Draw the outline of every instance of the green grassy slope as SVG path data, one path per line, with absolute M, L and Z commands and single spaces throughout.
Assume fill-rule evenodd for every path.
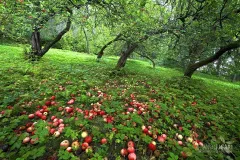
M 153 154 L 147 150 L 148 143 L 154 140 L 151 136 L 142 134 L 141 125 L 152 126 L 151 132 L 158 132 L 158 135 L 167 134 L 168 138 L 164 144 L 157 143 L 157 148 L 161 153 L 160 158 L 164 159 L 177 157 L 182 158 L 180 153 L 185 152 L 190 159 L 204 159 L 208 158 L 219 159 L 226 157 L 236 158 L 240 156 L 237 146 L 240 142 L 239 124 L 240 120 L 240 85 L 224 81 L 207 78 L 201 74 L 196 74 L 192 80 L 181 77 L 182 73 L 176 70 L 160 67 L 154 69 L 146 62 L 134 60 L 129 60 L 125 68 L 119 73 L 111 74 L 117 61 L 117 57 L 104 57 L 100 63 L 96 62 L 96 57 L 91 55 L 55 49 L 50 50 L 39 62 L 30 63 L 23 60 L 23 48 L 17 47 L 0 45 L 0 110 L 5 112 L 0 120 L 0 126 L 4 129 L 0 134 L 0 146 L 8 145 L 8 152 L 0 152 L 0 157 L 4 158 L 13 159 L 17 157 L 46 159 L 54 155 L 61 157 L 67 156 L 84 159 L 88 157 L 94 159 L 106 157 L 110 159 L 120 158 L 120 151 L 127 143 L 126 137 L 136 143 L 136 152 L 138 159 L 149 159 Z M 22 139 L 27 135 L 25 131 L 19 131 L 19 126 L 23 126 L 30 121 L 41 121 L 37 119 L 31 120 L 25 115 L 21 115 L 22 112 L 33 113 L 37 110 L 36 106 L 43 106 L 52 95 L 56 96 L 56 107 L 49 106 L 50 113 L 46 119 L 51 122 L 50 115 L 56 115 L 64 119 L 65 123 L 69 125 L 65 129 L 60 138 L 45 135 L 40 128 L 46 124 L 39 123 L 37 131 L 40 142 L 36 145 L 21 145 Z M 59 148 L 59 144 L 63 139 L 84 141 L 80 135 L 84 129 L 95 136 L 92 145 L 94 154 L 78 153 L 74 152 L 70 154 Z M 85 119 L 81 113 L 73 113 L 72 118 L 77 116 L 78 120 L 71 119 L 69 114 L 60 112 L 56 108 L 70 106 L 66 104 L 72 98 L 76 99 L 72 107 L 90 111 L 94 105 L 101 104 L 100 109 L 106 112 L 110 117 L 114 117 L 113 123 L 105 123 L 100 115 L 91 120 Z M 194 149 L 194 145 L 186 141 L 187 136 L 204 143 L 204 146 L 219 146 L 231 141 L 233 154 L 222 150 L 211 149 L 209 153 L 205 147 L 199 147 Z M 145 114 L 137 114 L 131 113 L 126 115 L 121 113 L 128 111 L 129 106 L 139 111 L 139 106 L 145 107 Z M 183 135 L 183 147 L 177 144 L 176 132 Z M 108 145 L 100 146 L 98 141 L 105 136 L 109 141 Z M 10 130 L 14 130 L 21 135 L 18 139 L 12 140 L 16 133 Z M 36 154 L 37 150 L 46 149 L 50 152 Z M 112 132 L 110 128 L 117 128 L 117 133 Z M 99 91 L 105 95 L 99 97 Z M 84 128 L 79 128 L 80 124 L 84 124 Z M 6 109 L 13 105 L 13 109 Z M 31 149 L 32 152 L 23 152 Z

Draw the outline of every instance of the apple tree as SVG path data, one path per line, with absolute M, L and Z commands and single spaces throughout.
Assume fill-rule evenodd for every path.
M 71 4 L 67 1 L 55 0 L 49 0 L 43 1 L 33 0 L 29 1 L 25 0 L 18 0 L 16 1 L 6 1 L 4 7 L 3 5 L 4 10 L 3 15 L 11 15 L 13 18 L 12 26 L 15 26 L 11 29 L 15 29 L 15 33 L 19 33 L 16 37 L 20 37 L 24 35 L 23 33 L 26 32 L 31 33 L 31 48 L 30 55 L 41 57 L 48 52 L 49 49 L 57 42 L 61 39 L 64 34 L 68 32 L 71 26 L 71 18 L 73 14 L 72 8 Z M 57 34 L 57 36 L 47 44 L 42 44 L 41 38 L 41 34 L 42 28 L 46 27 L 47 23 L 51 20 L 57 18 L 55 17 L 60 17 L 60 21 L 65 22 L 66 24 L 65 28 Z
M 178 39 L 178 44 L 176 48 L 176 57 L 181 57 L 184 62 L 185 67 L 186 65 L 184 76 L 191 77 L 196 70 L 210 63 L 217 61 L 221 57 L 227 53 L 231 53 L 235 49 L 240 47 L 239 35 L 239 24 L 240 20 L 239 7 L 240 4 L 239 1 L 228 0 L 218 1 L 200 1 L 192 0 L 188 1 L 183 0 L 177 2 L 179 3 L 175 6 L 174 12 L 175 16 L 175 25 L 179 27 L 180 33 Z

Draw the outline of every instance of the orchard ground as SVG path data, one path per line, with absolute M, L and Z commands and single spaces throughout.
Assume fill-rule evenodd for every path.
M 138 160 L 155 159 L 224 159 L 228 158 L 235 159 L 240 158 L 240 122 L 240 85 L 232 83 L 199 73 L 191 79 L 182 77 L 182 73 L 176 70 L 160 67 L 152 69 L 148 62 L 133 60 L 128 60 L 124 69 L 119 72 L 111 73 L 117 61 L 117 57 L 104 57 L 102 61 L 98 63 L 95 56 L 86 54 L 62 50 L 52 49 L 38 62 L 29 62 L 24 60 L 23 49 L 19 47 L 0 45 L 0 74 L 1 78 L 0 93 L 0 109 L 1 113 L 0 124 L 1 128 L 0 137 L 0 143 L 1 147 L 0 154 L 1 159 L 105 159 L 128 159 L 130 152 L 134 152 Z M 84 138 L 88 134 L 88 139 Z

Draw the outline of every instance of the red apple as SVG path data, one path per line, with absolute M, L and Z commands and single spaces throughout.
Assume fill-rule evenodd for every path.
M 31 127 L 33 124 L 33 122 L 28 122 L 26 125 L 26 127 Z
M 130 153 L 128 156 L 128 160 L 136 160 L 136 154 L 134 153 Z
M 56 96 L 52 96 L 51 99 L 53 102 L 56 98 Z
M 72 152 L 72 147 L 67 147 L 67 149 L 65 149 L 69 152 Z
M 165 141 L 164 137 L 160 136 L 158 136 L 157 140 L 159 141 L 157 142 L 164 143 Z
M 198 148 L 199 144 L 195 141 L 192 142 L 194 148 Z
M 86 142 L 85 141 L 82 145 L 82 149 L 85 150 L 88 148 L 89 144 Z
M 149 130 L 146 128 L 144 128 L 143 131 L 146 135 L 147 134 L 149 133 Z
M 51 133 L 49 134 L 54 134 L 55 133 L 55 129 L 53 128 L 51 128 L 49 132 Z
M 54 106 L 57 104 L 55 101 L 51 101 L 51 105 Z
M 28 118 L 31 119 L 33 119 L 35 115 L 33 114 L 29 114 Z
M 127 156 L 128 154 L 128 153 L 127 149 L 123 148 L 123 150 L 122 148 L 120 152 L 122 156 Z
M 51 101 L 46 101 L 45 104 L 46 106 L 50 106 L 51 105 Z
M 152 131 L 148 130 L 148 133 L 146 133 L 150 136 L 152 136 L 152 134 L 153 136 Z
M 52 120 L 54 121 L 52 122 L 58 122 L 59 121 L 58 118 L 56 118 Z
M 106 114 L 105 111 L 100 111 L 100 113 L 99 114 L 103 116 L 104 115 Z
M 70 107 L 66 107 L 65 109 L 67 113 L 69 113 L 73 112 L 74 108 Z
M 87 136 L 86 138 L 85 136 L 84 142 L 91 143 L 92 141 L 92 137 L 91 136 Z
M 67 103 L 69 105 L 73 104 L 75 101 L 74 99 L 70 99 Z
M 127 147 L 134 147 L 135 146 L 133 141 L 129 141 L 127 145 L 129 146 Z
M 132 107 L 128 108 L 128 112 L 133 112 L 134 108 L 130 108 Z
M 182 131 L 183 129 L 182 125 L 181 127 L 180 125 L 179 130 Z
M 107 139 L 106 138 L 102 138 L 101 140 L 101 144 L 106 144 L 107 143 Z
M 63 132 L 64 128 L 65 127 L 61 127 L 57 129 L 59 130 L 58 131 L 61 133 Z
M 167 139 L 167 135 L 165 134 L 160 135 L 166 140 Z
M 28 133 L 33 132 L 34 128 L 32 127 L 29 127 L 27 128 L 27 132 L 30 132 Z
M 60 147 L 65 148 L 65 149 L 69 147 L 70 144 L 68 140 L 65 140 L 60 143 Z
M 203 142 L 198 142 L 199 146 L 203 147 L 202 146 L 204 145 Z
M 60 128 L 66 126 L 63 124 L 59 124 L 59 126 Z
M 129 152 L 127 153 L 134 153 L 135 151 L 134 147 L 128 147 L 127 151 Z
M 43 111 L 44 110 L 47 110 L 49 108 L 46 106 L 42 106 Z
M 36 110 L 35 115 L 40 118 L 42 115 L 43 114 L 39 111 L 37 111 Z
M 151 151 L 155 151 L 156 149 L 156 142 L 155 141 L 151 141 L 153 142 L 149 143 L 148 147 Z
M 56 127 L 60 124 L 58 122 L 54 122 L 53 125 L 55 127 Z
M 181 147 L 183 144 L 183 142 L 182 141 L 178 141 L 178 143 Z
M 26 143 L 30 142 L 30 137 L 25 137 L 22 142 L 22 143 L 26 144 Z
M 46 120 L 48 118 L 44 115 L 42 115 L 41 118 L 42 120 Z M 45 113 L 45 112 L 44 111 L 44 113 Z
M 60 124 L 64 122 L 63 119 L 59 119 L 58 121 Z

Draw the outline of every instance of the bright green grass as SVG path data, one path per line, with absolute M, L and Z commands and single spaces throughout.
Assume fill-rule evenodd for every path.
M 117 57 L 103 57 L 101 63 L 95 63 L 96 56 L 83 53 L 74 52 L 65 50 L 51 49 L 42 59 L 40 63 L 46 66 L 56 66 L 58 70 L 63 68 L 68 69 L 75 69 L 82 65 L 86 65 L 90 67 L 103 67 L 110 70 L 113 69 L 118 59 Z M 129 59 L 126 66 L 124 70 L 128 73 L 140 74 L 157 78 L 162 79 L 166 79 L 177 76 L 181 76 L 184 74 L 178 70 L 161 67 L 156 67 L 156 69 L 152 69 L 152 67 L 149 63 L 145 61 L 135 60 Z M 22 62 L 23 57 L 22 53 L 23 49 L 19 47 L 7 46 L 0 45 L 0 56 L 1 68 L 8 67 L 15 67 L 25 69 L 32 67 L 32 65 L 23 61 Z M 239 83 L 234 83 L 221 80 L 217 80 L 218 78 L 213 76 L 205 75 L 201 73 L 195 73 L 192 79 L 202 79 L 206 83 L 210 85 L 214 85 L 217 87 L 222 87 L 226 86 L 230 88 L 234 88 L 239 89 L 240 87 Z M 17 61 L 19 63 L 13 63 Z

